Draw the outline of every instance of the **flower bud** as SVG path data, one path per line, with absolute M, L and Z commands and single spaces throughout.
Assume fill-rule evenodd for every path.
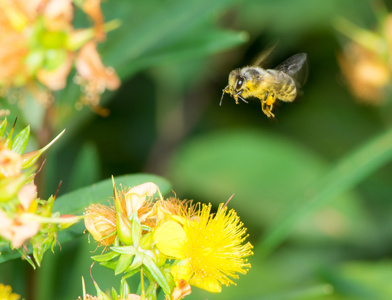
M 128 218 L 124 216 L 124 215 L 117 211 L 116 218 L 117 216 L 117 234 L 121 242 L 126 245 L 132 245 L 133 241 L 132 234 L 132 225 Z
M 96 241 L 103 246 L 109 246 L 113 244 L 115 239 L 116 225 L 116 220 L 115 211 L 110 208 L 100 204 L 92 204 L 87 208 L 84 219 L 86 228 Z
M 151 249 L 151 248 L 153 241 L 153 236 L 151 232 L 146 234 L 141 238 L 140 243 L 140 247 L 145 250 Z
M 29 168 L 34 165 L 36 161 L 37 161 L 41 154 L 42 153 L 38 150 L 36 150 L 22 155 L 22 168 L 25 169 Z

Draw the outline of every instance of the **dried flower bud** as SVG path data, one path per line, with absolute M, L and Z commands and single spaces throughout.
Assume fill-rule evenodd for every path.
M 115 210 L 110 207 L 105 206 L 100 204 L 91 204 L 86 210 L 84 219 L 86 228 L 93 237 L 100 245 L 105 246 L 109 246 L 113 244 L 116 236 L 115 234 L 116 230 L 116 214 Z

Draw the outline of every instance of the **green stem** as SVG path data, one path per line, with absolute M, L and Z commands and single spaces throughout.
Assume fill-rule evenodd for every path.
M 371 31 L 362 28 L 341 17 L 339 17 L 334 20 L 334 28 L 358 44 L 371 51 L 382 54 L 387 50 L 387 45 L 381 36 Z
M 293 206 L 289 208 L 286 212 L 271 225 L 260 245 L 259 249 L 264 257 L 268 256 L 275 248 L 279 246 L 290 233 L 295 224 L 305 216 L 310 214 L 324 204 L 346 191 L 351 189 L 377 169 L 392 159 L 392 127 L 387 130 L 372 140 L 369 141 L 345 157 L 339 162 L 324 176 L 307 189 L 303 191 L 293 199 Z

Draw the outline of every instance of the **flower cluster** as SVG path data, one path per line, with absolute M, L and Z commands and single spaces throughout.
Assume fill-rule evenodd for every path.
M 0 43 L 7 46 L 0 49 L 0 90 L 6 93 L 16 88 L 25 87 L 29 92 L 34 94 L 34 98 L 46 103 L 51 100 L 49 91 L 64 89 L 69 74 L 74 64 L 78 74 L 75 81 L 81 85 L 84 94 L 81 102 L 97 106 L 100 94 L 106 89 L 117 89 L 120 83 L 119 79 L 113 69 L 104 66 L 97 51 L 97 43 L 105 39 L 105 32 L 118 26 L 117 21 L 113 21 L 105 24 L 101 10 L 99 0 L 74 1 L 70 0 L 37 0 L 33 1 L 16 0 L 0 1 Z M 75 6 L 80 8 L 94 21 L 94 28 L 75 29 L 72 24 Z
M 335 24 L 336 29 L 351 39 L 343 48 L 343 53 L 338 56 L 338 61 L 340 65 L 341 69 L 352 92 L 359 100 L 373 104 L 379 104 L 386 100 L 386 91 L 391 79 L 392 73 L 392 14 L 381 14 L 385 17 L 380 18 L 377 30 L 372 31 L 361 28 L 344 19 L 338 19 Z
M 19 300 L 20 298 L 20 296 L 18 294 L 12 293 L 12 288 L 9 286 L 5 286 L 7 285 L 0 284 L 0 299 L 5 300 Z
M 87 229 L 96 241 L 110 251 L 104 254 L 91 257 L 105 267 L 113 269 L 116 274 L 124 273 L 123 279 L 140 272 L 143 283 L 143 273 L 150 283 L 146 291 L 143 290 L 144 299 L 155 299 L 158 285 L 164 291 L 166 298 L 172 300 L 181 299 L 191 293 L 191 286 L 195 286 L 211 292 L 221 292 L 221 285 L 229 285 L 234 283 L 232 279 L 246 273 L 250 267 L 246 257 L 252 255 L 252 245 L 246 241 L 246 230 L 234 210 L 228 210 L 227 206 L 221 204 L 215 214 L 211 212 L 211 204 L 194 204 L 190 201 L 182 201 L 174 197 L 163 199 L 156 184 L 149 182 L 127 189 L 117 190 L 114 186 L 114 204 L 110 206 L 95 204 L 90 205 L 85 212 L 85 224 Z M 157 192 L 159 196 L 155 202 L 153 197 Z
M 35 173 L 36 168 L 35 163 L 41 155 L 46 150 L 60 137 L 62 133 L 46 146 L 39 150 L 23 154 L 29 138 L 30 130 L 29 125 L 13 137 L 14 127 L 6 138 L 6 132 L 7 120 L 5 119 L 0 124 L 0 246 L 4 246 L 10 244 L 11 248 L 19 250 L 23 245 L 22 256 L 30 262 L 35 268 L 35 263 L 39 265 L 44 253 L 50 246 L 54 246 L 56 239 L 56 234 L 58 230 L 66 228 L 78 221 L 78 217 L 70 216 L 61 218 L 58 213 L 52 214 L 53 203 L 56 197 L 50 197 L 46 202 L 37 197 L 37 188 L 34 182 Z M 36 263 L 27 255 L 27 242 L 29 241 L 33 249 L 33 255 Z

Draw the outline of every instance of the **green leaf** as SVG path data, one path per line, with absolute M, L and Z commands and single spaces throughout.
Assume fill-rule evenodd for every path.
M 140 272 L 140 266 L 139 268 L 135 268 L 128 272 L 127 273 L 127 269 L 125 272 L 126 272 L 123 276 L 124 279 L 127 278 L 131 277 L 136 274 Z
M 27 143 L 29 139 L 30 133 L 30 126 L 27 126 L 17 134 L 13 141 L 12 147 L 12 151 L 13 151 L 21 155 L 24 151 L 26 147 Z
M 92 256 L 91 258 L 96 261 L 98 262 L 102 262 L 109 261 L 119 256 L 119 253 L 117 253 L 113 251 L 100 255 Z
M 107 179 L 105 180 L 87 187 L 76 190 L 60 197 L 55 201 L 53 211 L 60 211 L 61 214 L 81 214 L 91 203 L 102 203 L 107 204 L 107 201 L 113 197 L 113 192 L 112 179 Z M 117 186 L 132 187 L 147 182 L 153 182 L 157 184 L 162 194 L 166 194 L 171 192 L 171 185 L 163 178 L 155 175 L 147 174 L 133 174 L 131 175 L 126 175 L 114 177 Z
M 23 250 L 16 249 L 16 250 L 20 255 L 21 256 L 32 266 L 34 270 L 35 270 L 37 266 L 36 265 L 34 261 L 33 260 L 30 255 L 26 254 L 25 254 Z
M 125 254 L 134 255 L 136 252 L 136 248 L 133 246 L 114 246 L 116 247 L 111 247 L 110 249 L 117 253 L 121 254 Z
M 190 34 L 179 41 L 166 47 L 157 49 L 143 56 L 139 59 L 131 63 L 128 67 L 128 72 L 132 73 L 153 66 L 157 66 L 161 63 L 170 63 L 198 58 L 214 54 L 224 50 L 241 44 L 247 41 L 248 37 L 247 33 L 216 29 L 207 29 L 203 27 L 194 33 Z
M 96 289 L 97 295 L 98 298 L 104 300 L 111 300 L 109 296 L 101 290 L 96 282 L 94 282 L 94 285 Z
M 4 137 L 2 136 L 4 135 L 7 124 L 7 118 L 3 118 L 5 119 L 0 123 L 0 137 Z
M 131 265 L 124 271 L 127 275 L 128 274 L 134 270 L 139 270 L 143 262 L 143 258 L 144 256 L 143 252 L 137 252 L 133 260 Z
M 295 203 L 303 202 L 301 204 L 282 214 L 282 216 L 273 223 L 267 232 L 266 237 L 262 243 L 262 250 L 267 255 L 281 243 L 289 234 L 294 224 L 298 222 L 305 216 L 309 215 L 322 205 L 329 202 L 342 193 L 352 188 L 369 175 L 392 159 L 392 127 L 357 148 L 339 161 L 331 170 L 319 178 L 308 188 L 300 192 L 294 199 Z
M 115 274 L 117 275 L 125 271 L 129 266 L 132 262 L 134 255 L 125 254 L 121 254 L 119 260 L 117 261 L 117 265 L 115 269 Z
M 100 265 L 109 269 L 114 270 L 115 270 L 117 265 L 117 261 L 111 261 L 107 262 L 101 262 Z
M 162 289 L 166 295 L 170 297 L 171 293 L 171 287 L 163 273 L 161 271 L 150 257 L 144 254 L 143 259 L 143 264 L 157 283 Z
M 338 267 L 331 267 L 324 270 L 323 275 L 324 280 L 325 280 L 334 286 L 336 294 L 344 296 L 350 299 L 373 299 L 377 300 L 392 299 L 392 287 L 387 279 L 392 277 L 392 261 L 385 261 L 373 262 L 359 262 L 361 261 L 344 263 Z
M 118 299 L 118 295 L 115 289 L 112 287 L 111 293 L 112 297 L 112 299 Z
M 192 0 L 187 2 L 176 1 L 160 6 L 156 3 L 154 8 L 151 8 L 149 13 L 137 23 L 130 24 L 128 27 L 126 23 L 109 37 L 110 42 L 106 43 L 102 53 L 105 59 L 110 65 L 114 66 L 121 77 L 129 76 L 129 64 L 144 56 L 149 51 L 158 47 L 163 47 L 171 44 L 185 37 L 215 12 L 225 8 L 233 1 L 221 0 L 212 2 L 205 0 Z M 203 15 L 203 18 L 195 18 L 194 15 Z
M 74 190 L 91 184 L 97 181 L 100 177 L 100 162 L 98 152 L 96 145 L 90 142 L 85 142 L 81 148 L 76 158 L 70 178 L 70 182 L 67 190 Z
M 123 277 L 121 280 L 120 289 L 120 293 L 121 299 L 126 299 L 128 294 L 130 293 L 130 289 L 128 284 L 127 282 Z
M 134 212 L 131 217 L 132 230 L 133 244 L 134 245 L 137 247 L 139 247 L 140 241 L 142 234 L 142 230 L 141 225 L 138 218 L 137 213 L 138 212 Z

